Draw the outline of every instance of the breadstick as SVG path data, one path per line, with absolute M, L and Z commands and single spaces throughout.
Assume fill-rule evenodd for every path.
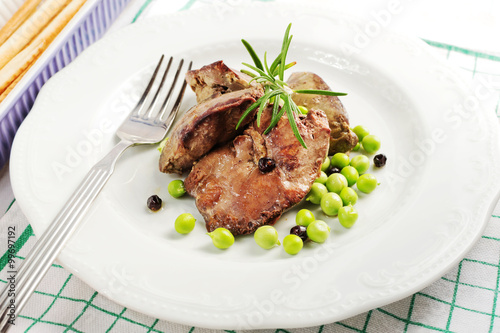
M 2 69 L 0 71 L 0 104 L 7 95 L 15 86 L 26 73 L 29 69 L 36 61 L 43 51 L 44 51 L 67 24 L 87 0 L 72 0 L 44 29 L 42 32 L 33 39 L 25 50 L 26 50 L 36 44 L 36 55 L 29 64 L 22 72 L 12 70 L 10 72 L 12 76 L 5 75 L 3 79 L 5 83 L 2 82 L 2 74 L 5 68 L 13 66 L 9 63 Z M 21 56 L 17 59 L 17 64 L 24 68 L 29 60 L 27 58 L 25 62 L 19 60 Z M 4 89 L 3 93 L 1 87 L 7 84 L 13 79 L 15 79 Z M 25 51 L 24 55 L 31 56 L 31 53 Z M 15 75 L 19 73 L 20 73 L 16 79 Z
M 76 13 L 82 6 L 87 0 L 72 0 L 44 29 L 41 33 L 36 36 L 34 40 L 30 43 L 37 44 L 42 41 L 46 42 L 45 46 L 48 47 L 48 46 L 68 23 Z
M 35 62 L 34 60 L 18 77 L 0 94 L 0 104 L 14 88 L 17 84 L 28 71 L 32 66 Z
M 40 42 L 42 43 L 36 44 L 32 44 L 17 55 L 5 66 L 0 70 L 0 93 L 3 93 L 6 88 L 32 63 L 33 63 L 38 56 L 44 49 L 45 41 Z
M 2 45 L 18 28 L 21 24 L 25 22 L 27 18 L 31 16 L 36 10 L 36 8 L 41 1 L 42 0 L 27 0 L 15 13 L 6 23 L 0 30 L 0 45 Z
M 28 18 L 10 37 L 7 41 L 0 46 L 0 69 L 2 68 L 24 48 L 50 21 L 55 15 L 57 15 L 70 0 L 46 0 L 35 13 Z

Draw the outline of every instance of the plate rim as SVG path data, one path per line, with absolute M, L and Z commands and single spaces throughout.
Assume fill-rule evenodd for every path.
M 481 224 L 481 228 L 474 237 L 473 241 L 469 242 L 466 247 L 461 250 L 459 255 L 451 262 L 444 266 L 438 274 L 435 270 L 433 279 L 421 280 L 420 284 L 416 285 L 402 293 L 398 294 L 397 299 L 401 299 L 410 295 L 435 281 L 453 266 L 457 264 L 474 245 L 484 231 L 492 211 L 497 203 L 500 196 L 500 190 L 497 190 L 492 199 L 488 201 L 488 210 Z M 113 32 L 112 37 L 105 36 L 103 39 L 104 40 L 126 34 L 128 30 L 142 29 L 142 27 L 146 27 L 153 24 L 158 21 L 177 16 L 190 16 L 206 10 L 206 8 L 201 8 L 198 10 L 193 10 L 185 12 L 169 14 L 145 19 L 133 25 L 128 26 L 123 29 Z M 432 57 L 436 61 L 453 72 L 455 72 L 451 65 L 436 57 L 431 51 L 430 47 L 420 40 L 414 37 L 402 35 L 404 34 L 394 33 L 410 40 L 417 45 L 420 44 L 422 50 Z M 218 324 L 212 325 L 208 325 L 204 318 L 198 321 L 191 317 L 190 322 L 174 320 L 191 326 L 196 321 L 196 326 L 212 328 L 221 328 Z M 12 186 L 17 199 L 19 192 L 16 192 L 16 188 L 19 188 L 15 179 L 20 176 L 14 171 L 11 175 Z M 238 7 L 252 7 L 269 6 L 273 7 L 277 4 L 262 4 L 250 3 L 252 4 L 241 5 Z M 324 317 L 317 321 L 308 321 L 306 324 L 310 326 L 320 324 L 324 324 Z M 365 303 L 365 307 L 363 311 L 354 311 L 356 314 L 373 308 L 372 304 Z M 376 307 L 384 305 L 388 303 L 385 298 L 381 298 L 378 305 Z M 13 150 L 14 161 L 16 160 L 18 152 L 15 152 L 16 142 L 17 138 L 14 143 Z M 21 200 L 18 202 L 22 211 L 28 209 Z M 129 304 L 123 305 L 134 309 L 141 312 L 141 308 L 135 308 Z M 288 328 L 299 327 L 293 324 L 290 326 L 280 325 L 280 327 Z M 274 327 L 277 325 L 265 326 L 265 325 L 258 328 L 269 328 Z M 497 150 L 500 146 L 500 141 L 494 143 Z M 347 312 L 343 319 L 354 315 Z M 460 82 L 463 86 L 460 87 L 461 90 L 467 86 L 464 82 Z M 78 64 L 81 57 L 78 57 L 74 63 Z M 484 108 L 481 107 L 481 113 L 486 114 Z M 306 7 L 301 4 L 296 4 L 296 7 Z M 55 84 L 56 80 L 50 80 L 50 84 Z M 330 15 L 339 15 L 338 9 L 335 13 Z M 66 68 L 59 73 L 67 73 Z M 96 47 L 103 43 L 99 40 Z M 115 302 L 122 304 L 123 303 L 111 298 Z M 394 298 L 389 294 L 386 298 Z M 15 162 L 10 164 L 12 169 Z M 74 64 L 71 64 L 68 68 L 72 68 Z M 166 320 L 175 321 L 170 318 Z M 73 272 L 78 276 L 78 272 Z M 54 76 L 59 78 L 59 75 Z M 43 88 L 40 97 L 44 90 Z M 94 49 L 93 45 L 91 48 Z

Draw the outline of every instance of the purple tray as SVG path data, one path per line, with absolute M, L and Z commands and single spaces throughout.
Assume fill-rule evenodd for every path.
M 33 105 L 36 97 L 41 88 L 48 79 L 68 64 L 90 45 L 102 37 L 130 0 L 89 0 L 85 4 L 54 41 L 25 76 L 0 105 L 0 169 L 8 161 L 13 140 L 17 130 L 22 122 L 29 112 Z

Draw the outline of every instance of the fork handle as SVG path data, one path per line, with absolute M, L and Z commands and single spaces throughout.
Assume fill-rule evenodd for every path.
M 8 279 L 7 285 L 0 296 L 0 332 L 6 332 L 9 326 L 10 319 L 16 318 L 19 313 L 44 276 L 51 266 L 71 235 L 75 230 L 92 203 L 104 186 L 114 170 L 116 160 L 126 149 L 132 145 L 131 141 L 122 140 L 101 160 L 91 169 L 58 214 L 33 247 L 20 267 L 17 274 L 13 274 L 14 280 L 13 284 L 14 288 L 10 288 L 11 284 Z M 11 311 L 16 317 L 10 317 Z M 12 277 L 8 274 L 7 278 Z

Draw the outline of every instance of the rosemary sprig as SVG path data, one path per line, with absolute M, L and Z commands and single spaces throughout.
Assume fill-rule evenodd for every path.
M 313 89 L 291 90 L 284 81 L 284 72 L 288 69 L 294 66 L 297 62 L 286 63 L 286 58 L 292 38 L 290 35 L 291 22 L 285 31 L 281 51 L 269 67 L 267 60 L 267 51 L 264 55 L 263 63 L 252 47 L 246 40 L 242 39 L 243 44 L 249 53 L 255 65 L 241 63 L 253 71 L 242 69 L 242 72 L 252 77 L 251 81 L 255 81 L 261 84 L 264 89 L 264 94 L 243 113 L 236 127 L 237 130 L 242 122 L 251 112 L 257 108 L 257 125 L 260 126 L 261 115 L 269 104 L 273 104 L 272 117 L 269 125 L 263 134 L 267 134 L 276 125 L 286 111 L 290 125 L 295 136 L 304 148 L 308 148 L 305 143 L 299 132 L 293 113 L 300 114 L 298 107 L 290 96 L 294 93 L 303 94 L 311 94 L 333 96 L 343 96 L 348 94 L 344 93 Z M 279 104 L 282 100 L 282 105 Z

